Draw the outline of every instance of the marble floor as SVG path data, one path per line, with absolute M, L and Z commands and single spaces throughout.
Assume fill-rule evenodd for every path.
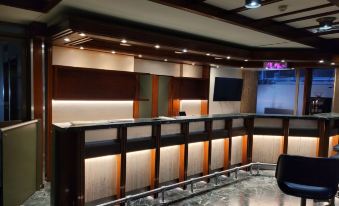
M 168 191 L 165 194 L 165 202 L 161 202 L 160 197 L 156 199 L 148 197 L 127 203 L 128 205 L 133 206 L 165 205 L 186 206 L 194 206 L 198 205 L 209 206 L 275 206 L 290 206 L 299 205 L 300 199 L 296 197 L 286 195 L 281 192 L 277 186 L 273 171 L 261 171 L 260 175 L 256 175 L 252 176 L 244 172 L 240 173 L 237 180 L 234 176 L 228 177 L 220 177 L 216 187 L 213 179 L 209 183 L 203 182 L 199 182 L 193 185 L 193 194 L 191 191 L 191 187 L 189 185 L 186 191 L 179 188 Z M 50 187 L 48 182 L 43 190 L 37 192 L 22 205 L 37 206 L 45 206 L 50 205 Z M 314 202 L 311 200 L 307 200 L 307 205 L 314 206 L 327 205 L 327 202 Z M 336 205 L 339 205 L 339 198 L 335 198 Z

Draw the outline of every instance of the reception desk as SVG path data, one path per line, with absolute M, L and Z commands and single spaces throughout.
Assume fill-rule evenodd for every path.
M 215 115 L 167 118 L 120 120 L 55 124 L 53 131 L 53 160 L 52 205 L 89 205 L 112 199 L 120 198 L 130 194 L 159 187 L 168 184 L 211 173 L 217 171 L 252 162 L 276 163 L 280 154 L 294 154 L 298 155 L 326 157 L 332 154 L 332 146 L 338 144 L 339 124 L 339 114 L 325 114 L 310 116 L 271 115 L 240 114 Z

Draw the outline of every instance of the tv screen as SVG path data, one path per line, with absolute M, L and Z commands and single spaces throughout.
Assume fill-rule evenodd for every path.
M 240 101 L 242 93 L 243 81 L 242 79 L 228 78 L 216 77 L 215 80 L 214 92 L 213 101 Z

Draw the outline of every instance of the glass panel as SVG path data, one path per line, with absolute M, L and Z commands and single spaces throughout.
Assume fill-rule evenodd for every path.
M 293 114 L 294 108 L 294 104 L 296 81 L 296 74 L 295 70 L 282 70 L 280 71 L 260 71 L 258 75 L 258 82 L 257 105 L 257 113 L 264 114 Z

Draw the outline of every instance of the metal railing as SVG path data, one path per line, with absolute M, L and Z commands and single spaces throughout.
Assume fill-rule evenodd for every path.
M 260 167 L 263 166 L 276 166 L 276 164 L 264 163 L 256 162 L 258 163 L 252 163 L 245 165 L 237 167 L 232 168 L 227 170 L 215 172 L 214 173 L 199 177 L 189 179 L 189 180 L 184 181 L 165 186 L 133 195 L 125 196 L 127 197 L 96 205 L 99 206 L 107 206 L 125 203 L 128 203 L 133 200 L 137 200 L 148 196 L 161 193 L 161 202 L 159 203 L 165 203 L 165 192 L 169 190 L 177 188 L 182 186 L 191 185 L 191 193 L 194 193 L 194 189 L 193 184 L 202 180 L 215 178 L 215 183 L 214 181 L 215 186 L 218 185 L 218 178 L 219 176 L 228 174 L 235 173 L 235 177 L 237 180 L 239 170 L 250 168 L 250 172 L 251 176 L 253 173 L 253 169 L 256 169 L 256 173 L 259 174 Z

